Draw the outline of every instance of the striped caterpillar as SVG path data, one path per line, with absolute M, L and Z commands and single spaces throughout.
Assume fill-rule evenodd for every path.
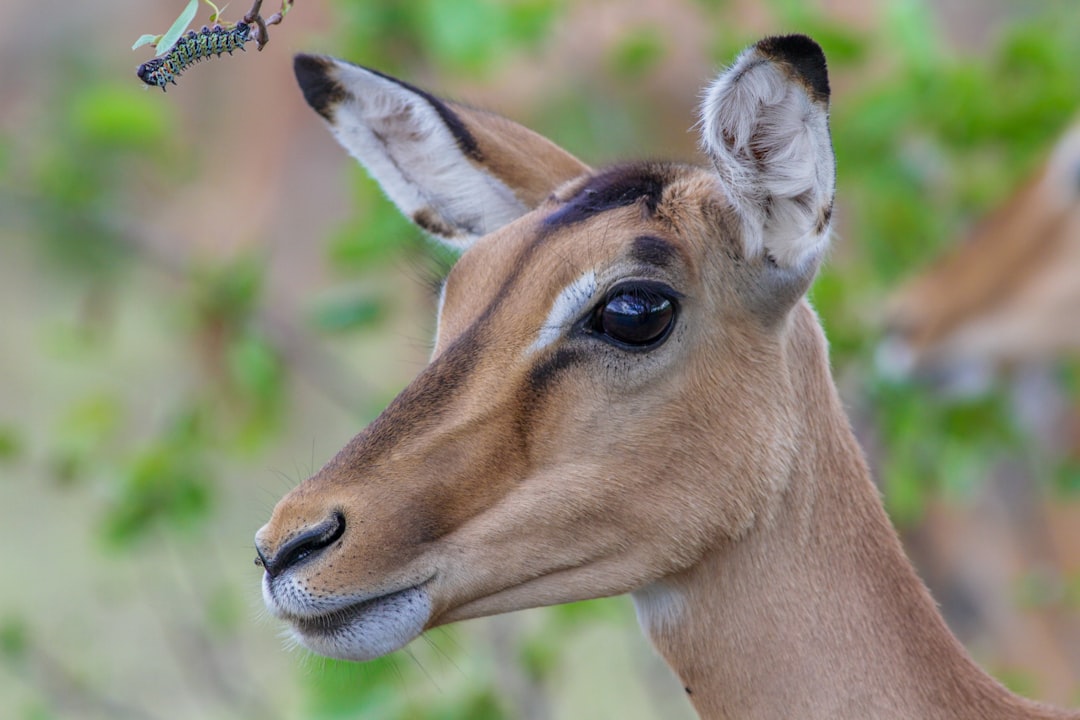
M 164 92 L 169 81 L 176 85 L 176 77 L 191 65 L 212 55 L 220 56 L 224 51 L 230 54 L 237 49 L 244 50 L 244 45 L 250 38 L 250 26 L 243 22 L 239 22 L 229 30 L 217 25 L 212 29 L 204 26 L 199 32 L 190 31 L 184 36 L 167 52 L 139 66 L 136 75 L 147 85 L 160 87 Z

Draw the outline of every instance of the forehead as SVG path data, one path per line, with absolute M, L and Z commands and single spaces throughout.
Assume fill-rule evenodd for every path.
M 571 226 L 593 219 L 609 211 L 635 205 L 639 205 L 645 216 L 654 216 L 663 198 L 665 190 L 688 170 L 670 164 L 636 163 L 613 167 L 570 183 L 555 194 L 554 199 L 561 204 L 553 211 L 544 216 L 543 227 L 549 231 Z
M 719 225 L 727 224 L 717 206 L 724 204 L 713 175 L 694 166 L 665 163 L 639 163 L 614 167 L 569 182 L 532 213 L 481 239 L 461 257 L 448 278 L 444 298 L 444 309 L 467 306 L 478 312 L 497 302 L 503 302 L 522 295 L 543 298 L 555 294 L 585 272 L 595 272 L 602 281 L 620 273 L 658 274 L 675 277 L 696 274 L 707 235 L 717 235 Z
M 505 227 L 478 240 L 455 264 L 444 286 L 435 349 L 436 356 L 469 330 L 495 335 L 504 349 L 535 344 L 538 332 L 557 333 L 553 325 L 571 321 L 621 280 L 646 279 L 664 282 L 682 294 L 698 292 L 696 284 L 709 245 L 732 244 L 730 211 L 714 174 L 696 166 L 667 163 L 640 163 L 614 167 L 578 178 L 561 187 L 539 207 Z

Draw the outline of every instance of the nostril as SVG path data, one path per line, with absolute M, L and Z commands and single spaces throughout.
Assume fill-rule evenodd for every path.
M 267 552 L 265 548 L 257 546 L 256 564 L 261 565 L 267 574 L 272 577 L 316 555 L 327 547 L 333 544 L 343 536 L 346 525 L 344 515 L 340 512 L 335 512 L 332 516 L 322 523 L 303 531 L 283 544 L 276 552 Z

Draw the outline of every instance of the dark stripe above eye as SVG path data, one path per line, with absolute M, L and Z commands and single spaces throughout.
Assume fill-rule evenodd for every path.
M 630 253 L 631 258 L 639 263 L 663 269 L 674 265 L 679 255 L 679 251 L 669 241 L 653 236 L 638 236 L 632 243 Z
M 655 213 L 670 175 L 660 166 L 646 163 L 617 166 L 604 171 L 589 180 L 561 207 L 545 219 L 544 224 L 550 228 L 580 222 L 605 211 L 636 204 L 641 200 L 650 214 Z

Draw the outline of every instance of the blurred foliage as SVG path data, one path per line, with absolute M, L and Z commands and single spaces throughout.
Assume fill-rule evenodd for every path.
M 426 65 L 438 67 L 457 75 L 481 76 L 493 72 L 508 56 L 536 46 L 544 39 L 554 21 L 564 9 L 565 0 L 423 0 L 411 3 L 398 3 L 387 0 L 360 3 L 334 0 L 335 16 L 343 53 L 363 63 L 396 72 L 407 66 Z
M 26 629 L 22 621 L 6 617 L 0 624 L 0 654 L 9 659 L 20 661 L 26 653 L 27 644 Z
M 0 424 L 0 464 L 12 462 L 16 460 L 21 455 L 23 442 L 20 431 L 13 424 Z
M 146 216 L 158 196 L 216 171 L 189 153 L 179 111 L 126 83 L 104 80 L 92 58 L 75 63 L 61 59 L 41 99 L 40 121 L 0 138 L 0 207 L 47 269 L 48 280 L 77 297 L 76 340 L 37 350 L 73 367 L 99 369 L 96 380 L 68 396 L 40 449 L 17 417 L 0 417 L 0 479 L 11 484 L 8 468 L 44 461 L 55 492 L 85 498 L 100 542 L 114 555 L 138 556 L 163 538 L 195 539 L 218 510 L 224 490 L 223 463 L 239 457 L 257 464 L 283 433 L 294 401 L 290 390 L 303 371 L 268 322 L 267 257 L 255 252 L 192 258 L 168 268 L 132 240 L 123 219 Z M 771 0 L 777 27 L 807 32 L 820 40 L 845 91 L 833 99 L 832 122 L 838 159 L 839 209 L 848 232 L 813 288 L 813 300 L 827 327 L 836 373 L 857 388 L 861 412 L 878 437 L 881 486 L 891 514 L 902 524 L 916 523 L 933 498 L 968 498 L 1002 457 L 1021 457 L 1032 474 L 1065 491 L 1080 492 L 1080 465 L 1064 460 L 1049 468 L 1026 457 L 1007 400 L 1000 391 L 973 400 L 947 401 L 928 389 L 884 383 L 869 371 L 877 329 L 870 311 L 898 279 L 934 255 L 1027 174 L 1080 105 L 1080 12 L 1066 2 L 1026 11 L 985 52 L 962 52 L 945 44 L 926 1 L 892 1 L 878 28 L 858 32 L 801 0 Z M 439 77 L 464 83 L 496 82 L 504 65 L 541 53 L 574 5 L 567 0 L 331 0 L 335 53 L 410 79 Z M 667 37 L 654 26 L 629 26 L 605 54 L 601 65 L 565 79 L 521 119 L 592 160 L 641 155 L 642 138 L 652 137 L 652 102 L 640 88 L 673 53 Z M 358 167 L 349 169 L 352 215 L 322 242 L 328 265 L 349 289 L 318 296 L 300 323 L 313 335 L 362 338 L 384 331 L 395 299 L 356 281 L 426 254 L 433 275 L 444 272 L 454 254 L 429 246 Z M 406 687 L 430 685 L 421 662 L 400 655 L 361 665 L 313 659 L 298 672 L 303 718 L 379 717 L 483 720 L 521 716 L 520 709 L 492 679 L 474 677 L 443 693 L 408 693 Z M 152 399 L 128 397 L 115 375 L 115 295 L 122 279 L 143 263 L 159 274 L 151 322 L 161 325 L 184 374 L 161 379 Z M 542 689 L 565 660 L 565 646 L 585 622 L 634 623 L 627 602 L 607 600 L 551 608 L 523 636 L 510 663 Z M 707 53 L 713 62 L 726 63 L 753 37 L 727 21 L 726 0 L 698 0 L 695 4 L 713 29 Z M 242 602 L 227 588 L 199 597 L 208 627 L 225 637 L 246 618 Z M 1054 602 L 1080 607 L 1080 577 L 1053 584 L 1034 577 L 1016 592 L 1024 603 Z M 18 662 L 33 639 L 22 620 L 0 620 L 0 659 Z M 1063 365 L 1064 386 L 1080 402 L 1080 365 Z M 48 707 L 33 704 L 25 717 L 53 717 Z M 453 661 L 468 651 L 455 647 L 434 652 Z
M 379 187 L 358 165 L 349 169 L 353 190 L 353 213 L 351 219 L 336 230 L 329 239 L 328 248 L 329 258 L 334 267 L 344 273 L 356 274 L 370 271 L 372 267 L 399 258 L 404 247 L 416 244 L 420 236 L 419 231 L 397 211 L 396 207 L 386 201 Z
M 385 307 L 378 299 L 365 295 L 351 295 L 323 300 L 312 313 L 312 322 L 318 329 L 330 333 L 341 333 L 379 324 L 384 319 Z
M 75 81 L 58 88 L 45 104 L 62 110 L 45 113 L 42 123 L 26 129 L 17 149 L 10 150 L 9 167 L 3 175 L 5 189 L 23 201 L 12 208 L 24 212 L 39 246 L 48 253 L 48 258 L 89 281 L 98 283 L 127 264 L 126 249 L 116 236 L 115 219 L 131 202 L 126 190 L 129 173 L 141 174 L 155 164 L 168 164 L 175 159 L 169 139 L 176 129 L 165 108 L 144 93 L 132 93 L 130 88 L 111 83 Z
M 161 435 L 145 447 L 139 449 L 128 462 L 114 489 L 114 497 L 105 514 L 103 532 L 106 540 L 117 547 L 125 547 L 147 532 L 153 525 L 160 522 L 181 528 L 201 518 L 209 508 L 214 476 L 205 465 L 204 450 L 208 443 L 198 411 L 191 411 L 173 420 Z
M 628 79 L 639 78 L 650 70 L 664 58 L 666 50 L 663 39 L 656 28 L 647 27 L 634 30 L 623 37 L 613 51 L 610 60 L 614 73 Z
M 997 45 L 982 56 L 964 56 L 949 50 L 936 33 L 926 5 L 916 2 L 894 2 L 881 36 L 863 41 L 893 59 L 887 81 L 873 82 L 834 103 L 832 119 L 837 156 L 840 205 L 853 241 L 841 239 L 843 258 L 827 266 L 811 292 L 827 326 L 834 360 L 839 366 L 869 367 L 878 329 L 862 309 L 880 304 L 881 292 L 928 260 L 1019 182 L 1032 169 L 1080 106 L 1080 88 L 1071 69 L 1080 66 L 1080 47 L 1074 42 L 1080 29 L 1080 12 L 1059 4 L 1007 28 Z M 921 387 L 889 387 L 882 380 L 864 378 L 865 400 L 888 448 L 882 459 L 880 478 L 890 512 L 899 523 L 916 522 L 927 499 L 941 492 L 962 493 L 975 489 L 1002 455 L 1018 453 L 1024 437 L 1016 428 L 1009 403 L 999 396 L 957 401 Z M 853 46 L 856 59 L 868 52 Z
M 507 712 L 493 686 L 476 686 L 468 682 L 439 693 L 434 703 L 408 684 L 415 681 L 402 665 L 407 662 L 416 665 L 416 658 L 394 655 L 359 664 L 325 659 L 319 659 L 318 673 L 307 678 L 313 684 L 303 716 L 315 720 L 347 720 L 358 717 L 375 717 L 390 720 L 410 720 L 414 718 L 429 720 L 507 720 L 515 715 Z
M 885 502 L 895 522 L 903 526 L 918 522 L 928 499 L 944 496 L 952 500 L 962 500 L 976 489 L 986 476 L 993 464 L 1015 449 L 1021 438 L 1011 419 L 1008 403 L 998 393 L 982 397 L 944 401 L 927 390 L 880 382 L 870 384 L 866 403 L 877 410 L 878 431 L 889 441 L 889 452 L 882 469 Z

